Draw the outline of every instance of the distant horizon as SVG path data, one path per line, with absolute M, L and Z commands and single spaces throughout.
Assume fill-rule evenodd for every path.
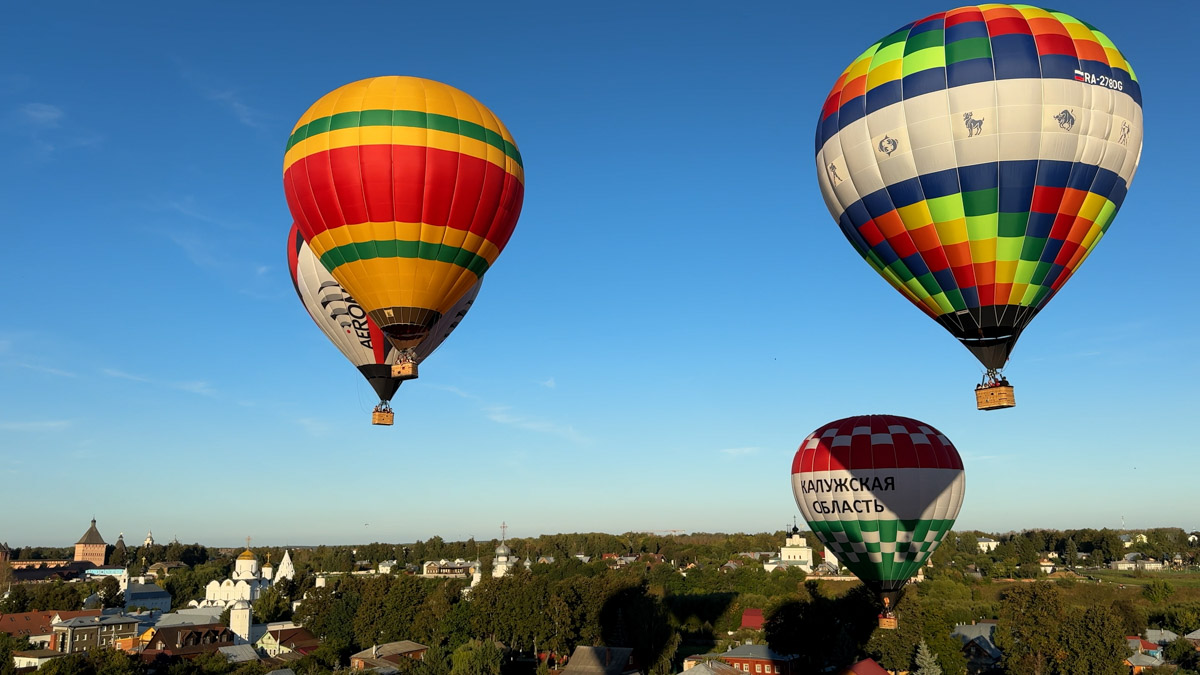
M 310 543 L 261 543 L 251 535 L 250 548 L 292 548 L 303 549 L 324 546 L 365 546 L 373 544 L 402 545 L 428 541 L 431 537 L 441 537 L 446 544 L 466 542 L 473 538 L 477 542 L 501 541 L 500 537 L 467 536 L 451 538 L 438 533 L 433 533 L 426 536 L 409 539 L 393 540 L 349 541 Z M 506 541 L 530 539 L 546 536 L 601 534 L 616 536 L 627 534 L 643 534 L 663 537 L 696 535 L 700 534 L 733 536 L 740 535 L 750 536 L 790 531 L 789 527 L 756 531 L 744 530 L 731 531 L 709 530 L 691 530 L 668 534 L 647 530 L 625 530 L 618 532 L 599 530 L 589 530 L 545 532 L 533 535 L 516 534 L 507 536 Z M 1101 527 L 1085 525 L 1066 527 L 1029 527 L 1017 529 L 997 530 L 963 527 L 953 527 L 952 532 L 977 532 L 1002 536 L 1016 534 L 1027 531 L 1059 531 L 1088 529 L 1121 532 L 1136 532 L 1177 527 L 1187 533 L 1198 532 L 1200 528 L 1192 528 L 1173 525 L 1156 525 L 1140 527 Z M 40 543 L 16 543 L 4 540 L 4 535 L 0 533 L 0 541 L 12 548 L 69 548 L 75 545 L 76 537 L 68 544 Z M 246 548 L 244 536 L 237 544 L 208 544 L 198 539 L 192 541 L 178 540 L 181 545 L 201 545 L 207 548 L 222 549 Z M 144 535 L 125 539 L 127 547 L 138 547 L 143 545 Z M 102 521 L 97 519 L 97 529 L 108 545 L 114 545 L 118 537 L 113 537 L 111 541 L 104 535 Z M 155 545 L 168 545 L 177 539 L 173 536 L 160 538 L 155 536 Z M 811 528 L 801 520 L 796 523 L 802 532 L 810 532 Z

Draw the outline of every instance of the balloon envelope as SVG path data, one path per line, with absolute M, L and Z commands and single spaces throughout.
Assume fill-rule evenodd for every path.
M 798 507 L 814 533 L 837 558 L 869 587 L 886 596 L 902 589 L 908 578 L 922 566 L 952 526 L 962 504 L 965 482 L 962 462 L 954 446 L 941 432 L 922 422 L 901 416 L 867 415 L 836 420 L 817 429 L 803 441 L 792 463 L 792 487 Z
M 290 276 L 299 298 L 309 315 L 325 335 L 364 376 L 382 400 L 387 401 L 393 397 L 401 381 L 391 377 L 391 365 L 395 363 L 399 352 L 388 343 L 379 329 L 353 297 L 338 283 L 316 257 L 293 224 L 288 236 L 288 261 Z M 418 364 L 434 352 L 450 334 L 469 310 L 482 286 L 480 280 L 435 325 L 428 340 L 422 342 L 414 352 Z
M 1131 67 L 1106 34 L 1066 13 L 999 4 L 962 7 L 909 23 L 868 48 L 840 76 L 824 104 L 816 134 L 817 177 L 827 207 L 859 254 L 896 289 L 955 336 L 989 369 L 1002 368 L 1022 330 L 1072 275 L 1112 223 L 1138 166 L 1143 138 L 1141 90 Z
M 506 127 L 485 107 L 470 96 L 448 85 L 414 77 L 378 77 L 347 84 L 322 97 L 299 119 L 288 142 L 284 164 L 285 196 L 299 230 L 323 265 L 355 297 L 396 348 L 415 348 L 430 335 L 432 329 L 488 270 L 510 238 L 522 207 L 524 177 L 521 156 Z

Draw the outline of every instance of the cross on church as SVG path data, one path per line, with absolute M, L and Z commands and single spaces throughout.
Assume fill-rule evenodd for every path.
M 501 528 L 502 532 L 502 544 L 506 539 L 506 533 L 507 527 L 506 522 L 502 522 Z
M 246 543 L 247 549 L 250 549 L 251 539 L 251 537 L 247 535 L 246 539 Z

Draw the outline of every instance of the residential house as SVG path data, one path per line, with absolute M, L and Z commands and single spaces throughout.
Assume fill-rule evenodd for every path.
M 257 662 L 261 660 L 257 652 L 252 645 L 246 644 L 220 646 L 217 651 L 227 658 L 228 663 L 242 663 Z
M 38 649 L 13 652 L 12 657 L 14 667 L 19 671 L 22 669 L 37 669 L 51 660 L 65 656 L 65 654 L 53 650 L 43 649 Z
M 122 616 L 102 616 L 81 616 L 58 622 L 53 624 L 49 649 L 65 653 L 73 653 L 95 648 L 115 647 L 117 640 L 135 637 L 140 622 L 137 618 Z
M 1124 664 L 1131 667 L 1131 675 L 1137 675 L 1150 668 L 1155 668 L 1165 663 L 1163 659 L 1145 654 L 1136 653 L 1124 660 Z
M 1137 569 L 1144 571 L 1161 571 L 1165 568 L 1162 562 L 1151 558 L 1137 560 L 1135 564 Z
M 1161 657 L 1162 653 L 1162 649 L 1159 644 L 1141 638 L 1137 636 L 1126 636 L 1127 646 L 1133 651 L 1140 654 L 1144 654 L 1155 657 Z
M 1127 560 L 1121 559 L 1123 560 L 1115 560 L 1109 563 L 1109 567 L 1114 570 L 1124 571 L 1128 571 L 1136 569 L 1137 565 L 1136 561 Z
M 996 625 L 994 621 L 977 622 L 956 625 L 951 633 L 952 637 L 958 638 L 962 646 L 963 653 L 967 660 L 968 668 L 968 673 L 985 673 L 997 668 L 1003 654 L 994 643 L 994 636 Z
M 423 563 L 420 576 L 427 578 L 467 578 L 472 576 L 482 567 L 479 560 L 470 562 L 458 559 L 452 562 L 443 559 L 436 561 L 427 561 Z
M 799 675 L 797 656 L 778 654 L 765 645 L 741 645 L 722 653 L 713 653 L 688 657 L 684 661 L 684 671 L 692 666 L 709 660 L 718 659 L 727 663 L 744 673 L 750 673 L 774 675 Z
M 306 628 L 292 624 L 289 628 L 275 628 L 271 627 L 255 642 L 255 647 L 261 650 L 269 657 L 276 657 L 285 653 L 294 653 L 302 656 L 310 654 L 320 645 L 320 640 L 316 637 Z
M 986 537 L 977 537 L 977 544 L 978 550 L 982 553 L 987 553 L 993 551 L 998 547 L 999 543 L 997 540 Z
M 136 607 L 163 612 L 170 612 L 172 601 L 170 593 L 163 588 L 156 585 L 130 582 L 124 591 L 125 609 L 129 611 Z
M 400 663 L 402 659 L 410 659 L 421 660 L 429 647 L 412 641 L 404 640 L 375 646 L 361 651 L 352 655 L 350 661 L 350 670 L 360 670 L 393 668 Z
M 717 660 L 713 660 L 696 664 L 688 668 L 689 675 L 742 675 L 742 671 L 729 664 Z M 685 669 L 688 664 L 685 663 Z
M 1179 638 L 1179 635 L 1169 630 L 1151 629 L 1147 629 L 1144 634 L 1145 639 L 1160 646 L 1165 646 Z
M 147 574 L 159 578 L 166 578 L 173 572 L 188 569 L 188 565 L 180 561 L 169 561 L 167 562 L 160 562 L 152 564 L 147 570 Z
M 191 659 L 202 654 L 215 652 L 222 648 L 235 645 L 236 636 L 230 628 L 219 623 L 201 625 L 176 625 L 157 629 L 152 638 L 142 651 L 143 659 L 150 661 L 160 654 Z
M 580 646 L 575 648 L 565 668 L 559 671 L 560 675 L 632 675 L 640 671 L 629 663 L 633 652 L 632 648 L 614 647 L 600 647 Z
M 1051 574 L 1056 570 L 1054 563 L 1047 559 L 1043 559 L 1039 561 L 1039 565 L 1040 571 L 1044 574 Z
M 753 608 L 748 608 L 743 611 L 740 628 L 754 630 L 762 630 L 764 626 L 764 617 L 761 609 Z
M 34 650 L 48 648 L 53 634 L 52 624 L 78 617 L 91 617 L 100 616 L 101 610 L 84 610 L 82 611 L 47 611 L 0 614 L 0 633 L 5 633 L 19 640 L 23 638 L 27 639 Z
M 397 569 L 402 567 L 396 559 L 381 561 L 378 565 L 378 572 L 381 574 L 392 574 Z
M 1191 632 L 1184 635 L 1183 637 L 1188 640 L 1192 642 L 1200 650 L 1200 629 L 1196 630 Z
M 869 658 L 854 664 L 842 672 L 840 675 L 889 675 L 889 672 L 872 659 Z

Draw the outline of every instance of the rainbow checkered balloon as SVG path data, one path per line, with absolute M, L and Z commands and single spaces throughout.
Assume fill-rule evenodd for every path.
M 817 178 L 828 208 L 853 246 L 891 285 L 960 340 L 991 371 L 1004 366 L 1021 331 L 1068 280 L 1107 230 L 1123 201 L 1140 159 L 1143 134 L 1141 91 L 1133 69 L 1105 33 L 1065 13 L 1023 5 L 992 4 L 957 8 L 910 23 L 873 44 L 844 70 L 824 104 L 816 135 Z
M 909 578 L 923 565 L 951 528 L 961 506 L 966 484 L 961 458 L 951 442 L 940 431 L 920 421 L 893 415 L 863 415 L 830 422 L 811 433 L 801 444 L 792 461 L 792 488 L 798 507 L 812 530 L 840 561 L 876 593 L 893 601 Z

